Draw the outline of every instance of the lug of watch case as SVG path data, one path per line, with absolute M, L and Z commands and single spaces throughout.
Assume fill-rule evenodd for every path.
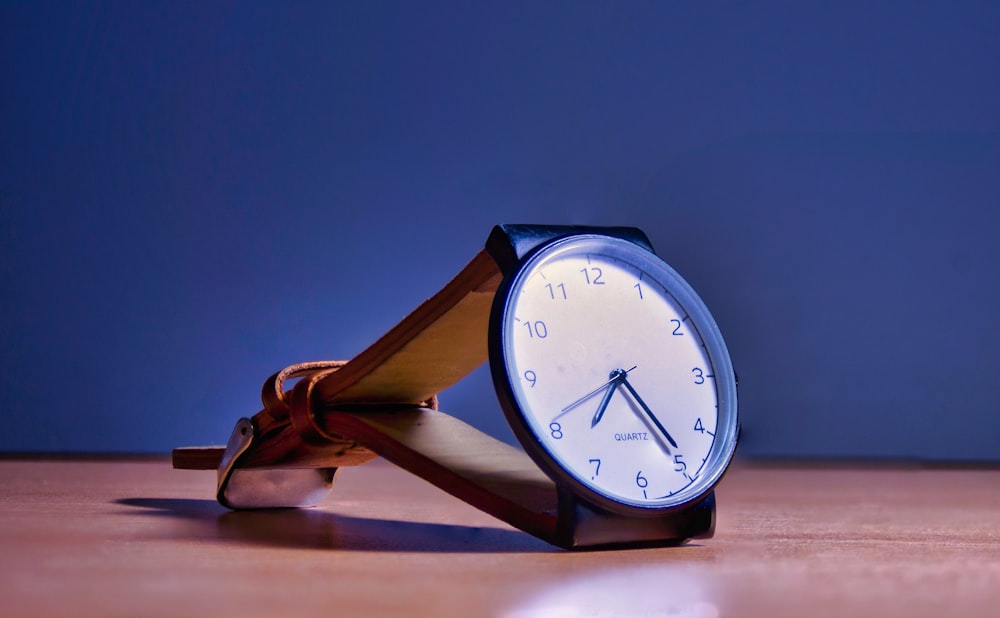
M 270 467 L 248 468 L 238 468 L 240 458 L 253 444 L 255 434 L 253 424 L 250 419 L 242 418 L 237 423 L 224 452 L 218 470 L 218 482 L 217 499 L 224 506 L 234 509 L 255 509 L 289 507 L 306 507 L 318 505 L 329 493 L 338 469 L 333 467 L 321 468 Z
M 706 539 L 714 536 L 715 524 L 715 500 L 713 491 L 695 505 L 665 516 L 625 518 L 606 512 L 579 499 L 570 492 L 562 490 L 559 497 L 561 522 L 559 528 L 563 535 L 557 542 L 565 548 L 579 548 L 663 545 L 678 545 L 690 539 Z
M 598 232 L 604 234 L 612 233 L 618 237 L 634 243 L 652 252 L 653 248 L 648 238 L 641 230 L 631 227 L 605 227 L 536 225 L 514 224 L 502 224 L 494 227 L 486 243 L 486 249 L 496 262 L 504 274 L 508 274 L 516 269 L 521 260 L 539 246 L 556 238 L 573 234 L 582 234 Z

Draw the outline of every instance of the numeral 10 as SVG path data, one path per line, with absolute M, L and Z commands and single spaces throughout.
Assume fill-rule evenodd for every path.
M 547 337 L 548 333 L 546 325 L 543 321 L 534 321 L 536 322 L 527 321 L 523 323 L 527 329 L 529 334 L 529 338 L 538 338 L 543 339 Z

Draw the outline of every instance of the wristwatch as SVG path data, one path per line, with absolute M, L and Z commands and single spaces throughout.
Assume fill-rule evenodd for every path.
M 715 515 L 714 489 L 732 460 L 738 438 L 737 379 L 719 328 L 701 299 L 681 276 L 655 254 L 646 236 L 636 228 L 523 225 L 496 225 L 482 251 L 440 291 L 352 360 L 302 363 L 285 368 L 264 382 L 262 412 L 238 422 L 227 447 L 175 449 L 174 467 L 218 469 L 218 501 L 233 509 L 315 505 L 329 493 L 337 470 L 381 456 L 509 524 L 557 546 L 568 548 L 675 544 L 713 535 Z M 499 403 L 523 451 L 501 442 L 437 409 L 437 395 L 488 359 Z

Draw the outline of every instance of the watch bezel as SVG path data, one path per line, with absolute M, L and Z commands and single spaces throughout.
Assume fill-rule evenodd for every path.
M 557 484 L 570 489 L 578 498 L 607 511 L 628 516 L 659 516 L 697 504 L 709 494 L 722 478 L 732 459 L 739 435 L 735 377 L 730 356 L 717 325 L 704 303 L 687 281 L 668 264 L 648 248 L 626 239 L 607 234 L 589 232 L 564 235 L 542 243 L 523 256 L 516 268 L 505 276 L 497 290 L 491 309 L 488 340 L 490 370 L 499 402 L 510 427 L 527 454 Z M 570 244 L 595 241 L 610 243 L 635 254 L 638 263 L 654 264 L 666 274 L 668 281 L 662 281 L 667 290 L 691 317 L 705 345 L 706 352 L 715 372 L 719 411 L 716 440 L 712 447 L 709 473 L 683 499 L 666 504 L 642 504 L 625 502 L 613 496 L 596 490 L 583 482 L 561 464 L 558 457 L 548 450 L 522 411 L 511 374 L 507 370 L 508 352 L 504 328 L 512 301 L 511 294 L 537 263 Z

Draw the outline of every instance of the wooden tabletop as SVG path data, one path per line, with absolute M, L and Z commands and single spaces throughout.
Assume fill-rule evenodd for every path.
M 586 552 L 561 551 L 508 527 L 381 460 L 343 471 L 329 500 L 317 509 L 230 513 L 214 502 L 214 472 L 173 471 L 167 461 L 28 461 L 0 460 L 0 615 L 13 616 L 337 615 L 342 616 L 645 616 L 1000 616 L 1000 470 L 806 467 L 737 464 L 718 489 L 719 521 L 715 538 L 675 548 Z

